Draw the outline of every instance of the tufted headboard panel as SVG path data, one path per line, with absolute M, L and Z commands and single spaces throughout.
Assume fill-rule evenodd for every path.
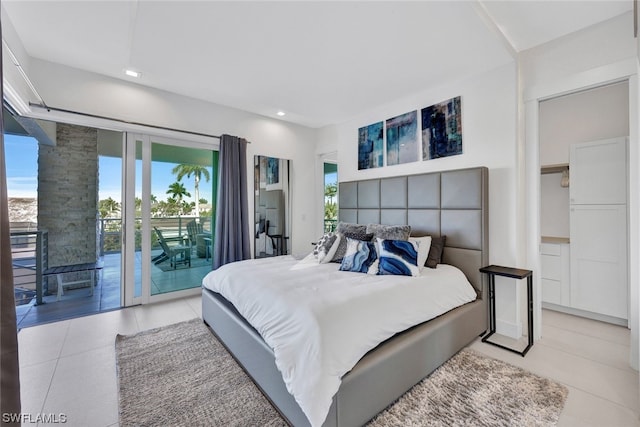
M 413 236 L 431 235 L 436 236 L 446 235 L 446 243 L 443 255 L 443 262 L 460 268 L 475 288 L 486 298 L 486 279 L 478 269 L 489 264 L 488 205 L 488 168 L 484 167 L 473 168 L 404 176 L 339 183 L 339 221 L 363 224 L 375 223 L 392 225 L 407 224 L 411 226 Z

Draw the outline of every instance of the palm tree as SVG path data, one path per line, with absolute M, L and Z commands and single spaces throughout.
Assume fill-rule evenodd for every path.
M 181 213 L 181 203 L 178 203 L 176 199 L 172 198 L 168 198 L 166 202 L 161 202 L 163 205 L 163 216 L 173 216 L 180 215 Z
M 140 213 L 141 211 L 142 200 L 138 197 L 135 197 L 135 209 L 137 213 Z
M 327 183 L 325 186 L 325 198 L 329 199 L 328 203 L 333 203 L 333 198 L 336 197 L 337 193 L 337 184 L 335 183 Z
M 150 196 L 150 200 L 151 208 L 150 207 L 151 212 L 151 216 L 157 216 L 160 209 L 157 198 L 155 195 L 151 194 Z
M 115 200 L 110 197 L 99 201 L 99 211 L 102 218 L 106 218 L 110 217 L 114 213 L 120 211 L 120 204 Z
M 326 183 L 325 186 L 325 209 L 324 211 L 325 229 L 329 223 L 333 227 L 337 219 L 338 213 L 338 207 L 336 202 L 334 202 L 334 197 L 336 197 L 338 189 L 337 187 L 337 183 Z
M 194 178 L 194 192 L 196 217 L 199 217 L 199 206 L 200 202 L 199 191 L 199 183 L 203 175 L 207 183 L 210 179 L 210 174 L 206 167 L 190 164 L 179 164 L 172 169 L 172 173 L 176 175 L 178 181 L 181 181 L 183 177 L 190 178 L 193 174 Z
M 335 202 L 325 203 L 325 215 L 324 217 L 325 221 L 330 220 L 328 221 L 333 221 L 337 220 L 338 214 L 337 209 L 337 205 Z
M 182 202 L 184 197 L 191 197 L 191 195 L 186 189 L 182 183 L 178 182 L 175 182 L 170 185 L 168 190 L 166 192 L 167 194 L 171 194 L 171 200 L 173 200 L 177 206 L 182 206 Z

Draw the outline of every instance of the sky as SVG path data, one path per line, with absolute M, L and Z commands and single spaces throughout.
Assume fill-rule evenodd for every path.
M 338 173 L 335 172 L 331 173 L 325 174 L 325 185 L 330 184 L 337 184 L 337 174 Z
M 37 198 L 37 168 L 38 146 L 35 138 L 5 134 L 5 157 L 7 172 L 8 197 Z M 121 185 L 121 159 L 101 156 L 99 160 L 99 200 L 111 197 L 120 203 Z M 152 194 L 156 196 L 158 200 L 166 200 L 169 196 L 166 192 L 170 184 L 176 181 L 176 177 L 170 172 L 176 164 L 170 163 L 152 162 Z M 212 200 L 211 181 L 207 184 L 203 178 L 200 184 L 200 198 L 205 198 L 210 204 Z M 188 191 L 194 196 L 194 179 L 184 177 L 182 181 Z M 141 181 L 141 169 L 137 168 L 137 186 Z M 193 201 L 193 197 L 184 200 Z M 138 161 L 137 166 L 142 163 Z
M 4 138 L 7 179 L 8 197 L 37 198 L 37 141 L 33 138 L 5 134 Z
M 37 142 L 35 138 L 5 134 L 5 150 L 7 174 L 8 197 L 37 198 L 37 159 L 38 153 Z M 99 160 L 99 199 L 102 200 L 110 197 L 120 203 L 121 185 L 121 159 L 101 156 Z M 168 163 L 152 162 L 152 193 L 159 200 L 166 200 L 169 196 L 166 192 L 170 184 L 176 181 L 175 176 L 170 172 L 176 164 Z M 212 195 L 211 187 L 202 179 L 200 186 L 200 197 L 211 203 Z M 192 193 L 192 198 L 186 198 L 187 202 L 193 201 L 193 192 L 194 182 L 193 177 L 189 178 L 184 177 L 182 181 L 188 192 Z M 326 174 L 325 183 L 337 182 L 337 173 Z M 141 168 L 137 166 L 137 173 L 136 181 L 138 186 L 141 181 Z M 137 165 L 141 166 L 141 161 L 137 161 Z

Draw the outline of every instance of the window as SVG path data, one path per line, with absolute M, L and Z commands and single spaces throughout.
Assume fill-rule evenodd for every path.
M 335 231 L 337 225 L 338 215 L 338 177 L 337 164 L 325 162 L 324 165 L 324 232 L 330 232 Z

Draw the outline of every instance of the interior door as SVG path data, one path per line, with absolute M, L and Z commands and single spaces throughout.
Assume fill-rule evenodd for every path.
M 627 204 L 627 165 L 626 156 L 627 146 L 625 138 L 613 139 L 574 144 L 570 148 L 570 204 Z
M 572 205 L 570 209 L 571 271 L 571 307 L 624 319 L 628 319 L 627 238 L 627 214 L 626 205 Z

